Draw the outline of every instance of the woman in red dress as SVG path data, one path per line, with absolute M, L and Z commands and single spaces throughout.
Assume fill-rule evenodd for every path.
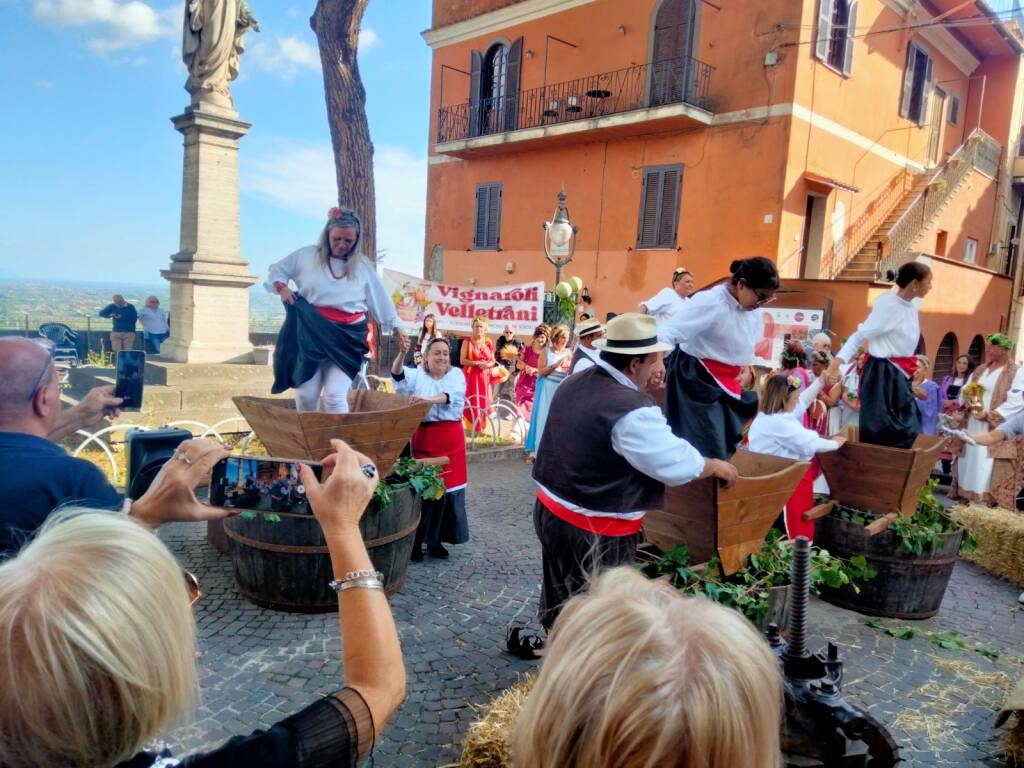
M 494 345 L 486 336 L 488 321 L 484 316 L 478 316 L 472 322 L 472 336 L 461 345 L 460 362 L 466 381 L 466 400 L 464 419 L 476 433 L 485 432 L 491 405 L 491 372 L 496 364 Z

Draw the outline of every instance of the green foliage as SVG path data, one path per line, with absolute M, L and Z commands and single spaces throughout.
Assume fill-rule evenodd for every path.
M 281 517 L 277 513 L 266 511 L 245 510 L 240 512 L 239 517 L 244 520 L 250 521 L 255 520 L 258 516 L 262 516 L 264 520 L 270 523 L 276 524 L 281 522 Z
M 106 350 L 94 351 L 91 350 L 87 352 L 86 361 L 89 366 L 107 368 L 114 366 L 113 358 L 114 359 L 113 353 Z
M 789 585 L 792 562 L 792 547 L 779 531 L 774 530 L 769 532 L 761 551 L 750 556 L 748 566 L 732 576 L 723 576 L 718 556 L 713 557 L 700 572 L 689 567 L 689 555 L 685 545 L 677 545 L 656 562 L 643 565 L 640 569 L 650 577 L 668 576 L 672 584 L 683 594 L 703 597 L 738 610 L 754 622 L 760 619 L 769 611 L 770 589 Z M 859 591 L 858 583 L 876 576 L 862 555 L 847 561 L 833 556 L 825 550 L 812 547 L 811 566 L 811 589 L 816 595 L 821 585 L 834 586 L 850 585 L 855 591 Z
M 938 479 L 931 479 L 920 489 L 918 496 L 918 508 L 913 516 L 899 518 L 890 524 L 888 530 L 897 537 L 900 552 L 908 555 L 921 556 L 938 548 L 942 543 L 942 534 L 956 532 L 961 527 L 950 518 L 941 501 L 935 496 L 934 491 L 938 483 Z M 870 512 L 840 505 L 834 509 L 833 514 L 856 525 L 866 525 L 878 516 Z M 977 539 L 975 535 L 965 530 L 959 553 L 967 553 L 977 549 Z
M 577 306 L 577 298 L 575 293 L 566 298 L 556 297 L 556 306 L 563 321 L 569 322 L 574 318 Z
M 977 643 L 970 645 L 966 637 L 961 633 L 953 630 L 943 631 L 931 631 L 921 628 L 902 625 L 886 626 L 882 619 L 865 619 L 860 622 L 868 627 L 884 632 L 894 638 L 902 640 L 911 640 L 917 637 L 928 640 L 936 648 L 953 651 L 972 651 L 994 661 L 1000 658 L 1000 652 L 987 646 Z
M 441 474 L 442 470 L 435 466 L 422 464 L 411 458 L 403 457 L 397 461 L 391 474 L 385 482 L 379 483 L 374 493 L 374 497 L 383 508 L 391 503 L 393 489 L 411 486 L 416 494 L 426 500 L 434 500 L 442 498 L 446 490 Z

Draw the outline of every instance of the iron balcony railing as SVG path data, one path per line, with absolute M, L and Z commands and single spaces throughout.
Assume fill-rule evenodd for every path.
M 713 67 L 690 56 L 663 60 L 547 85 L 494 98 L 485 98 L 443 107 L 439 109 L 437 140 L 439 144 L 487 135 L 564 123 L 661 106 L 686 103 L 709 111 L 708 91 Z

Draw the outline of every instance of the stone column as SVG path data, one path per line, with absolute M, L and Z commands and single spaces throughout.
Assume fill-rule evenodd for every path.
M 184 159 L 179 252 L 172 256 L 170 268 L 161 272 L 171 286 L 171 337 L 161 346 L 162 355 L 178 362 L 197 363 L 252 362 L 252 346 L 249 340 L 249 287 L 256 282 L 240 252 L 238 160 L 238 140 L 248 132 L 250 124 L 239 120 L 235 110 L 200 102 L 187 108 L 184 113 L 172 118 L 173 127 L 184 135 Z

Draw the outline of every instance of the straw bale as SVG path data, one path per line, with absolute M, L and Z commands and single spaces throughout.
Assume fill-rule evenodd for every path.
M 964 559 L 975 563 L 1003 579 L 1024 588 L 1024 515 L 1014 511 L 971 505 L 958 505 L 951 511 L 952 517 L 978 538 L 978 548 L 974 552 L 963 554 Z
M 464 741 L 463 751 L 458 768 L 509 768 L 511 761 L 508 740 L 517 717 L 535 681 L 535 677 L 527 676 L 481 709 L 481 718 L 471 724 Z

